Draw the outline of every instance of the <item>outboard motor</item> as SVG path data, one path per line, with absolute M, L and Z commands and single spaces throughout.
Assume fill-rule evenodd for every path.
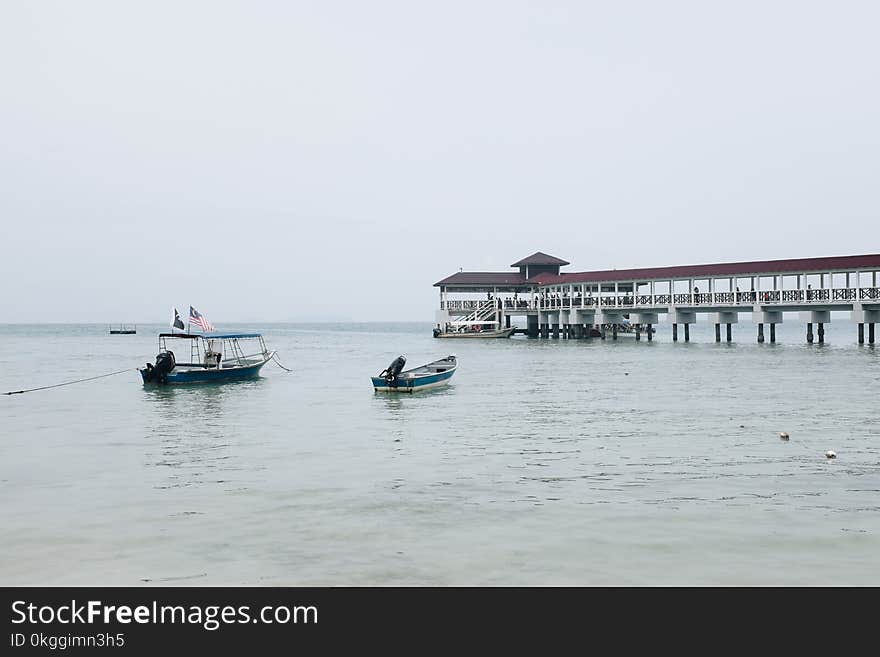
M 149 382 L 154 381 L 161 385 L 167 384 L 167 375 L 173 370 L 176 365 L 176 361 L 173 352 L 169 351 L 165 351 L 158 354 L 156 358 L 156 362 L 155 366 L 149 363 L 146 364 L 146 369 L 145 380 Z
M 384 376 L 386 382 L 392 385 L 396 385 L 396 381 L 406 362 L 406 358 L 402 355 L 396 358 L 379 376 Z

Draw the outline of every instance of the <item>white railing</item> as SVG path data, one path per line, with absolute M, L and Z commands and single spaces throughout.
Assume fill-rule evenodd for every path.
M 811 304 L 822 305 L 847 305 L 857 302 L 880 302 L 880 287 L 847 288 L 833 288 L 731 292 L 619 295 L 603 293 L 599 296 L 588 295 L 571 297 L 566 294 L 547 293 L 537 299 L 503 299 L 499 302 L 505 311 L 518 310 L 539 310 L 550 311 L 564 309 L 586 309 L 600 307 L 629 308 L 664 308 L 671 305 L 696 307 L 703 306 L 739 306 L 750 308 L 756 305 L 772 305 L 777 306 Z M 464 320 L 479 321 L 493 314 L 498 307 L 499 299 L 477 301 L 459 300 L 447 300 L 443 306 L 450 311 L 472 311 Z

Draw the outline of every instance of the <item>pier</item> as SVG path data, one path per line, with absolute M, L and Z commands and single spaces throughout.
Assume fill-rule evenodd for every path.
M 653 341 L 661 315 L 672 325 L 671 340 L 690 340 L 690 326 L 702 315 L 715 325 L 715 341 L 733 341 L 732 326 L 744 318 L 754 324 L 757 343 L 776 342 L 776 325 L 783 322 L 783 313 L 796 313 L 805 326 L 806 343 L 824 343 L 825 325 L 832 321 L 831 312 L 847 312 L 857 327 L 857 343 L 875 344 L 875 326 L 880 320 L 880 254 L 578 272 L 560 272 L 571 263 L 539 251 L 510 265 L 516 272 L 458 272 L 438 281 L 440 307 L 434 316 L 437 326 L 492 320 L 510 328 L 513 319 L 526 320 L 522 332 L 532 338 L 577 339 L 587 338 L 616 339 L 621 332 L 633 333 L 636 340 Z

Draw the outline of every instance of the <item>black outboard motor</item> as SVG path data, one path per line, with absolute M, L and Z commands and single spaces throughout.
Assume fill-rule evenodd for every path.
M 158 354 L 156 358 L 156 362 L 155 366 L 149 363 L 146 364 L 146 382 L 155 381 L 161 385 L 167 385 L 167 375 L 173 370 L 176 365 L 176 361 L 173 352 L 169 351 L 165 351 Z
M 391 385 L 396 385 L 397 379 L 406 362 L 406 358 L 402 355 L 396 358 L 379 376 L 384 376 L 385 380 Z

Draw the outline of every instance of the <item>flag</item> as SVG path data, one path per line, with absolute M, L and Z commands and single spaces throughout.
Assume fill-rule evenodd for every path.
M 189 322 L 202 328 L 203 331 L 208 332 L 213 331 L 215 327 L 202 315 L 191 306 L 190 307 Z
M 183 331 L 185 328 L 183 321 L 180 317 L 177 309 L 173 307 L 173 312 L 174 316 L 171 325 L 172 330 L 177 329 Z

